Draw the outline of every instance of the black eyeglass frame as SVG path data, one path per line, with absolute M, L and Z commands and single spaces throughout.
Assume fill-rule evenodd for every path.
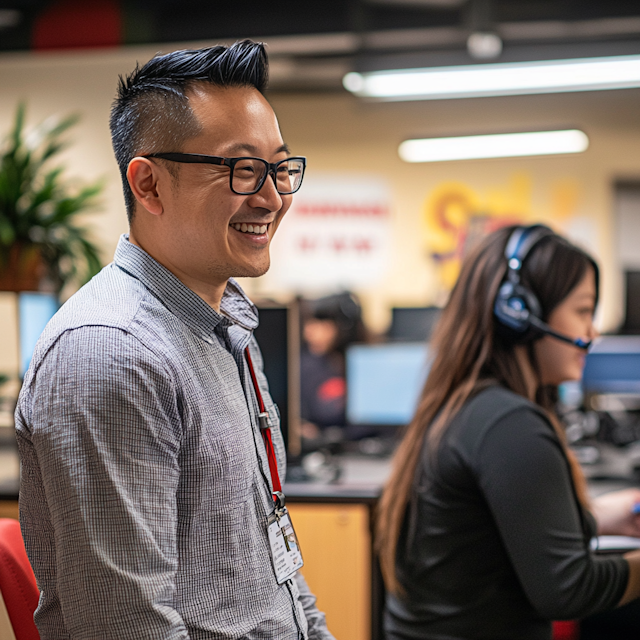
M 230 168 L 229 185 L 232 192 L 238 195 L 252 195 L 258 192 L 263 186 L 268 176 L 272 175 L 277 192 L 281 195 L 290 195 L 296 193 L 299 189 L 302 183 L 306 166 L 306 157 L 298 156 L 294 156 L 286 158 L 275 163 L 270 163 L 262 158 L 246 156 L 244 157 L 222 157 L 199 154 L 172 152 L 167 153 L 156 153 L 140 156 L 144 158 L 156 158 L 181 163 L 198 163 L 228 166 Z M 247 192 L 242 192 L 236 191 L 233 187 L 233 176 L 235 165 L 241 160 L 256 160 L 262 162 L 268 168 L 255 189 Z M 293 160 L 302 162 L 302 175 L 296 190 L 283 192 L 278 189 L 276 177 L 277 166 Z

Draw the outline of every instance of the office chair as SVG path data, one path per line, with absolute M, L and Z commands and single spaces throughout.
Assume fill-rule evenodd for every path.
M 33 619 L 33 615 L 39 601 L 39 592 L 31 566 L 27 557 L 18 520 L 6 518 L 0 518 L 0 591 L 11 626 L 16 640 L 39 640 L 39 635 Z M 4 613 L 0 609 L 0 616 Z
M 553 633 L 552 640 L 577 640 L 579 637 L 579 624 L 575 621 L 557 621 L 553 623 Z

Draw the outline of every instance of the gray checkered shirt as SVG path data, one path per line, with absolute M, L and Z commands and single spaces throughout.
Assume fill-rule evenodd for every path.
M 26 376 L 15 416 L 22 466 L 20 517 L 26 547 L 41 593 L 35 618 L 42 640 L 251 639 L 332 639 L 302 576 L 278 586 L 272 566 L 266 524 L 273 509 L 268 462 L 257 422 L 257 402 L 242 351 L 249 346 L 271 423 L 280 472 L 284 477 L 285 457 L 277 410 L 269 395 L 259 350 L 251 333 L 258 323 L 257 311 L 235 282 L 229 281 L 218 313 L 162 266 L 122 236 L 113 262 L 65 304 L 43 332 Z

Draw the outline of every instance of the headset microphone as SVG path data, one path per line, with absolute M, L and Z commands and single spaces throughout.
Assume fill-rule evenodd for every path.
M 562 341 L 585 350 L 589 349 L 592 343 L 592 340 L 586 341 L 580 338 L 575 339 L 555 331 L 547 324 L 534 316 L 530 315 L 529 318 L 529 323 L 541 332 Z
M 552 329 L 548 324 L 541 320 L 541 306 L 534 292 L 520 282 L 520 270 L 525 258 L 534 246 L 542 239 L 553 234 L 552 230 L 542 224 L 528 227 L 519 227 L 514 230 L 507 243 L 505 252 L 508 268 L 506 279 L 500 287 L 494 305 L 494 315 L 504 332 L 513 338 L 525 342 L 542 333 L 587 351 L 593 342 L 579 338 L 574 339 Z

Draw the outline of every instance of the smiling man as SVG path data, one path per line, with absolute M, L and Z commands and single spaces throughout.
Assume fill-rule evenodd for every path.
M 271 401 L 253 333 L 258 321 L 257 311 L 232 277 L 262 275 L 269 267 L 269 244 L 303 179 L 305 158 L 289 156 L 274 113 L 264 97 L 268 66 L 263 46 L 247 41 L 231 46 L 173 53 L 155 58 L 122 80 L 111 116 L 112 141 L 123 179 L 130 233 L 121 238 L 113 262 L 66 303 L 47 328 L 37 346 L 20 398 L 15 420 L 22 459 L 21 527 L 41 593 L 35 618 L 42 640 L 244 639 L 287 640 L 332 638 L 298 569 L 301 563 L 280 490 L 285 470 L 285 455 L 277 409 Z

